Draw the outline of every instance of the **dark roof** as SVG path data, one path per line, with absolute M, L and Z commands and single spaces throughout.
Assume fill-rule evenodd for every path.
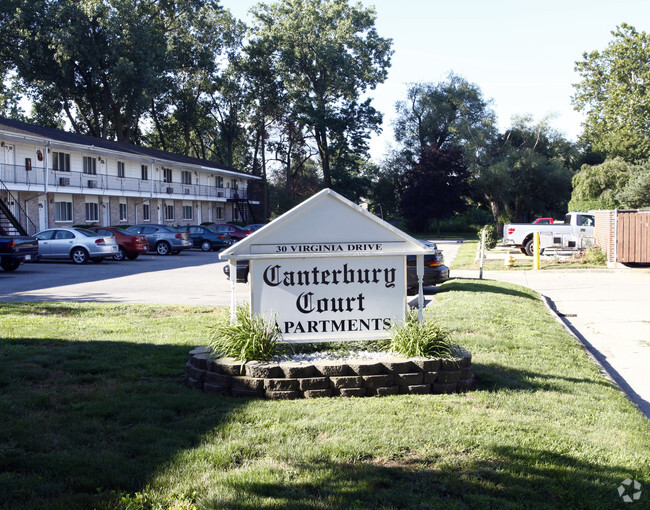
M 108 150 L 117 151 L 142 156 L 146 156 L 184 164 L 198 165 L 215 169 L 239 173 L 246 176 L 256 178 L 247 173 L 232 167 L 207 160 L 181 155 L 160 150 L 86 135 L 82 135 L 57 129 L 39 126 L 0 116 L 0 128 L 17 133 L 31 135 L 66 143 L 79 144 Z

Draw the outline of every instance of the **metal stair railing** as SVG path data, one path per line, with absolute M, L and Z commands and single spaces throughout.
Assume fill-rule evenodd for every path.
M 25 236 L 29 235 L 27 231 L 31 228 L 35 234 L 37 230 L 36 226 L 34 223 L 28 216 L 25 210 L 7 187 L 4 182 L 0 179 L 0 190 L 4 190 L 7 195 L 7 201 L 12 200 L 17 206 L 20 212 L 22 218 L 26 220 L 27 228 L 17 219 L 11 211 L 6 203 L 0 200 L 0 230 L 3 231 L 4 235 L 21 235 Z

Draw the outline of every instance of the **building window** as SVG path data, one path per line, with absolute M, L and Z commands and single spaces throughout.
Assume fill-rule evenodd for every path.
M 119 206 L 119 220 L 122 221 L 127 221 L 127 204 L 125 203 L 120 203 Z
M 172 170 L 169 168 L 163 168 L 163 182 L 167 183 L 171 183 L 172 181 Z
M 181 183 L 189 185 L 192 184 L 192 175 L 190 171 L 182 171 L 181 174 Z
M 70 154 L 66 153 L 58 152 L 52 152 L 52 160 L 53 170 L 58 171 L 63 171 L 70 172 Z
M 174 206 L 172 205 L 166 205 L 164 211 L 165 209 L 165 220 L 174 220 Z
M 148 166 L 146 165 L 141 165 L 141 179 L 144 181 L 148 180 Z
M 231 187 L 233 190 L 237 190 L 239 189 L 238 187 L 239 181 L 236 179 L 232 179 L 231 182 Z
M 149 204 L 143 204 L 143 221 L 150 221 L 150 208 Z
M 87 222 L 99 222 L 99 208 L 98 203 L 94 202 L 95 203 L 85 203 L 85 218 Z
M 118 161 L 117 164 L 117 177 L 120 178 L 124 178 L 125 176 L 125 163 L 120 161 Z
M 55 202 L 55 222 L 69 222 L 73 221 L 72 210 L 72 202 Z
M 216 207 L 216 219 L 222 220 L 223 218 L 223 207 Z
M 223 177 L 221 176 L 216 176 L 215 179 L 216 184 L 216 188 L 223 188 L 223 182 L 224 184 Z
M 96 175 L 96 158 L 91 157 L 87 156 L 83 156 L 83 173 L 86 174 Z
M 186 206 L 184 205 L 182 209 L 183 213 L 183 220 L 193 220 L 193 208 L 190 204 L 190 206 Z

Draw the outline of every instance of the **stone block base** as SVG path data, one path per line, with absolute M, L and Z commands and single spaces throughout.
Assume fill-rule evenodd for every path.
M 251 362 L 244 364 L 230 358 L 214 358 L 205 347 L 198 347 L 190 352 L 190 358 L 186 365 L 186 385 L 203 391 L 235 396 L 276 399 L 314 398 L 335 396 L 348 397 L 384 396 L 403 394 L 435 394 L 470 391 L 473 383 L 471 353 L 455 347 L 453 359 L 401 358 L 394 357 L 370 361 L 364 360 L 341 362 L 332 361 L 311 363 L 303 362 L 279 362 L 275 363 Z

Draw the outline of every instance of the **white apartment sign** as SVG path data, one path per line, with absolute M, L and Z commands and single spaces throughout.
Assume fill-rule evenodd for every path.
M 391 324 L 396 321 L 403 321 L 406 313 L 406 254 L 416 254 L 421 260 L 425 249 L 419 242 L 330 190 L 324 190 L 221 254 L 231 262 L 231 274 L 235 274 L 235 260 L 249 259 L 250 304 L 252 313 L 275 318 L 285 340 L 291 342 L 337 341 L 386 338 Z
M 287 258 L 261 259 L 251 261 L 252 282 L 256 285 L 257 291 L 252 293 L 252 308 L 254 312 L 271 313 L 277 314 L 277 321 L 285 339 L 314 341 L 323 338 L 349 339 L 356 338 L 384 338 L 393 320 L 403 320 L 405 307 L 405 280 L 404 257 L 395 256 L 389 257 L 370 256 L 351 258 L 340 257 L 291 259 Z

